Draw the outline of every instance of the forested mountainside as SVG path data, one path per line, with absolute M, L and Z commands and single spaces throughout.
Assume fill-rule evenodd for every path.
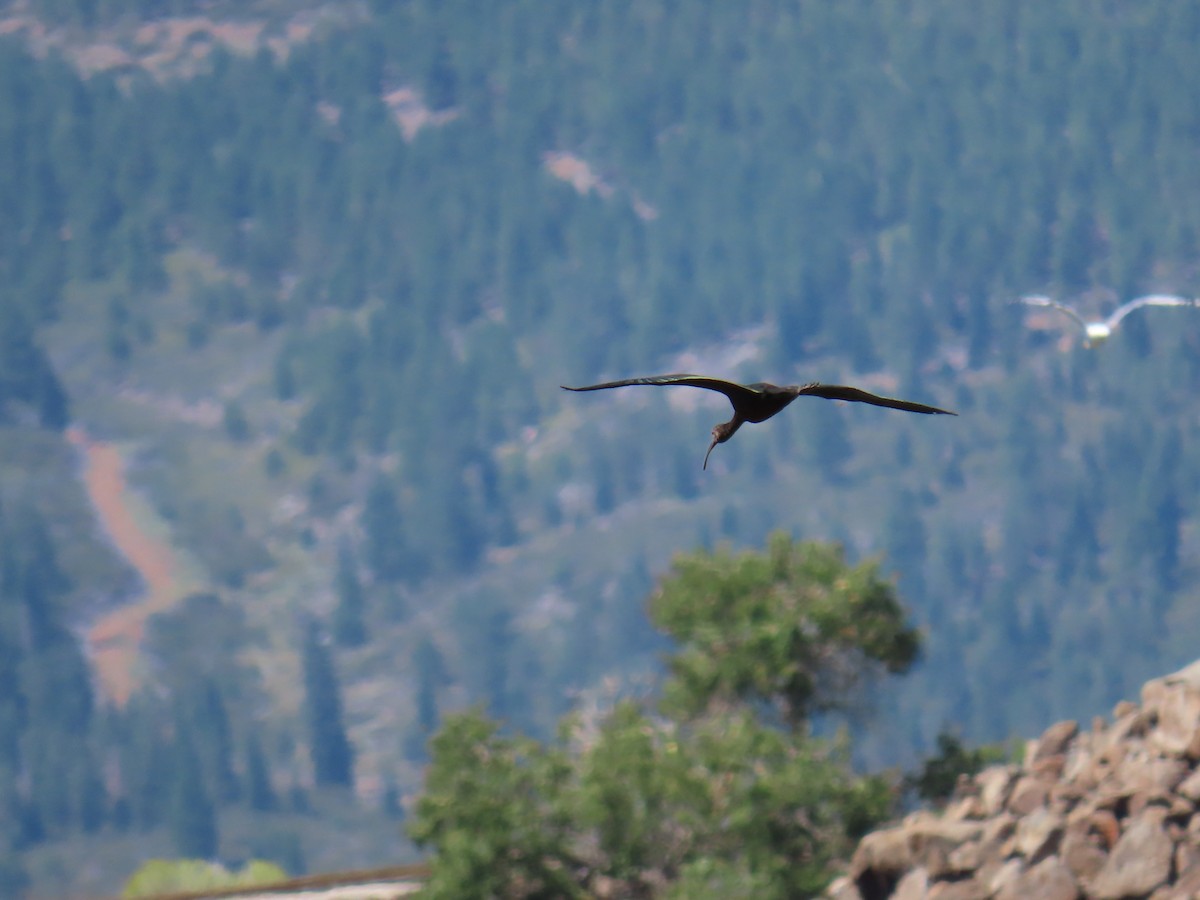
M 716 544 L 759 545 L 770 530 L 844 542 L 853 559 L 881 553 L 926 636 L 924 661 L 862 711 L 856 752 L 866 766 L 911 762 L 944 727 L 987 741 L 1107 707 L 1150 676 L 1193 657 L 1198 634 L 1200 314 L 1183 308 L 1137 312 L 1106 345 L 1086 351 L 1064 317 L 1010 305 L 1021 293 L 1044 291 L 1099 316 L 1136 293 L 1197 291 L 1200 9 L 1169 2 L 1017 2 L 980 8 L 939 0 L 731 4 L 615 2 L 593 7 L 519 0 L 483 9 L 467 2 L 172 4 L 31 0 L 0 11 L 0 521 L 0 722 L 0 836 L 19 875 L 39 848 L 80 832 L 157 827 L 172 820 L 169 789 L 203 770 L 204 799 L 218 812 L 284 793 L 302 811 L 309 786 L 355 784 L 373 802 L 417 791 L 427 738 L 443 711 L 477 701 L 521 730 L 542 735 L 580 697 L 640 689 L 664 643 L 643 616 L 644 600 L 673 553 Z M 200 567 L 206 590 L 147 626 L 140 693 L 118 710 L 90 680 L 83 636 L 96 617 L 137 590 L 70 486 L 69 423 L 123 448 L 129 478 Z M 769 423 L 744 429 L 700 468 L 710 426 L 728 417 L 724 399 L 675 388 L 568 396 L 558 385 L 688 369 L 753 381 L 841 381 L 959 411 L 951 421 L 804 398 Z M 256 853 L 297 861 L 314 842 L 282 824 Z M 203 665 L 178 650 L 219 614 L 227 637 Z

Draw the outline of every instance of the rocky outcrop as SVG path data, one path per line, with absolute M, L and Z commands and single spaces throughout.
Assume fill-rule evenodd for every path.
M 1172 675 L 1145 683 L 1139 705 L 1123 701 L 1115 707 L 1111 723 L 1098 716 L 1088 731 L 1071 720 L 1054 724 L 1038 739 L 1028 743 L 1022 765 L 996 766 L 960 781 L 955 797 L 940 814 L 924 810 L 913 813 L 896 826 L 868 834 L 858 845 L 846 876 L 837 880 L 826 894 L 833 900 L 1002 900 L 1095 898 L 1099 900 L 1200 898 L 1200 661 Z

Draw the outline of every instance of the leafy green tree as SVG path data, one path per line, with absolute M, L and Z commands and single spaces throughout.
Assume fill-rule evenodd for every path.
M 449 716 L 431 744 L 432 762 L 410 832 L 415 841 L 438 848 L 438 863 L 425 889 L 431 897 L 459 898 L 512 896 L 547 897 L 582 897 L 586 895 L 570 873 L 575 863 L 570 847 L 570 812 L 561 808 L 560 794 L 571 773 L 570 761 L 561 749 L 548 748 L 528 738 L 500 736 L 497 725 L 476 711 Z
M 627 700 L 600 716 L 568 716 L 551 745 L 504 734 L 478 710 L 448 716 L 432 743 L 432 757 L 410 834 L 438 852 L 427 891 L 434 897 L 570 897 L 587 895 L 793 898 L 819 894 L 857 838 L 892 812 L 896 787 L 883 777 L 859 777 L 851 772 L 847 743 L 813 740 L 802 727 L 811 713 L 848 703 L 857 681 L 843 670 L 852 665 L 904 671 L 917 651 L 917 634 L 906 625 L 891 587 L 879 578 L 874 563 L 848 566 L 839 547 L 794 543 L 786 535 L 775 535 L 766 554 L 697 553 L 679 558 L 651 601 L 652 618 L 682 644 L 670 657 L 664 719 Z
M 662 722 L 627 702 L 618 705 L 593 731 L 576 718 L 565 721 L 558 742 L 548 747 L 520 737 L 504 737 L 479 711 L 450 715 L 434 741 L 432 762 L 410 831 L 417 842 L 432 845 L 439 851 L 428 890 L 433 897 L 586 896 L 619 883 L 622 896 L 649 896 L 680 878 L 676 896 L 689 896 L 679 884 L 755 884 L 758 896 L 784 898 L 816 895 L 833 876 L 837 859 L 850 851 L 856 838 L 891 813 L 894 788 L 883 778 L 861 778 L 850 774 L 845 748 L 794 739 L 787 733 L 763 725 L 747 710 L 680 723 Z
M 892 584 L 880 576 L 878 563 L 870 561 L 849 567 L 839 546 L 810 542 L 798 543 L 779 532 L 771 536 L 768 552 L 733 554 L 726 550 L 681 556 L 674 562 L 672 574 L 650 598 L 651 619 L 681 646 L 667 661 L 671 677 L 663 688 L 668 710 L 688 715 L 745 702 L 765 703 L 792 728 L 800 728 L 813 713 L 841 708 L 871 671 L 904 672 L 916 661 L 920 643 L 917 631 L 905 623 L 905 614 Z
M 287 873 L 277 865 L 257 859 L 248 861 L 241 869 L 232 871 L 219 864 L 202 859 L 153 859 L 143 863 L 129 878 L 125 885 L 121 896 L 125 898 L 151 897 L 166 893 L 175 893 L 219 888 L 251 886 L 286 879 Z
M 293 876 L 304 874 L 307 870 L 304 852 L 304 843 L 299 832 L 292 828 L 274 827 L 262 830 L 251 837 L 248 842 L 248 850 L 256 857 L 274 862 Z

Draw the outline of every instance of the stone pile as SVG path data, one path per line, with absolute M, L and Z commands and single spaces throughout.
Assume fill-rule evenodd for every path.
M 1200 660 L 1175 674 L 1145 683 L 1140 706 L 1124 701 L 1116 705 L 1111 725 L 1099 716 L 1087 732 L 1072 721 L 1058 722 L 1027 747 L 1022 765 L 994 766 L 960 782 L 954 798 L 942 812 L 917 811 L 896 826 L 868 834 L 859 844 L 846 875 L 831 886 L 826 895 L 833 900 L 1033 900 L 1150 898 L 1156 900 L 1200 897 L 1200 665 Z

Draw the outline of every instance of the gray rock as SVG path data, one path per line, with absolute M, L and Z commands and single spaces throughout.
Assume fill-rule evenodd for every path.
M 1144 707 L 1157 715 L 1157 725 L 1148 735 L 1149 740 L 1157 747 L 1169 754 L 1186 756 L 1192 759 L 1200 758 L 1200 684 L 1194 680 L 1197 663 L 1174 676 L 1150 682 L 1143 686 Z M 1183 673 L 1190 673 L 1186 678 L 1178 677 Z
M 1017 819 L 1005 811 L 998 816 L 985 822 L 977 840 L 971 840 L 961 844 L 952 850 L 948 857 L 948 870 L 959 874 L 972 873 L 981 868 L 988 860 L 998 857 L 1004 844 L 1013 836 L 1017 825 Z
M 1195 869 L 1200 878 L 1200 847 L 1186 841 L 1182 841 L 1176 844 L 1174 863 L 1175 873 L 1184 873 Z
M 1129 797 L 1127 805 L 1127 816 L 1136 817 L 1144 810 L 1151 806 L 1157 806 L 1167 809 L 1170 805 L 1170 797 L 1167 793 L 1152 791 L 1139 791 L 1134 793 Z
M 862 838 L 852 858 L 850 866 L 850 878 L 856 882 L 864 873 L 869 871 L 888 876 L 898 876 L 908 870 L 912 861 L 912 856 L 908 846 L 908 838 L 902 826 L 871 832 Z
M 1194 802 L 1200 801 L 1200 769 L 1196 769 L 1189 774 L 1176 788 L 1176 792 Z
M 1132 712 L 1136 712 L 1138 708 L 1137 704 L 1127 700 L 1120 700 L 1114 707 L 1112 714 L 1114 721 L 1121 719 L 1128 714 Z
M 1164 796 L 1175 790 L 1188 774 L 1189 770 L 1185 760 L 1171 757 L 1127 757 L 1123 762 L 1119 774 L 1121 786 L 1131 794 L 1139 792 Z
M 1067 782 L 1074 784 L 1079 783 L 1082 777 L 1092 769 L 1094 763 L 1093 748 L 1089 746 L 1082 746 L 1083 741 L 1077 741 L 1070 754 L 1068 754 L 1066 763 L 1061 777 Z
M 949 804 L 943 812 L 943 817 L 950 821 L 960 821 L 986 818 L 987 814 L 980 798 L 976 795 L 968 795 Z
M 1078 722 L 1071 720 L 1057 722 L 1046 730 L 1037 742 L 1035 750 L 1026 757 L 1026 765 L 1030 767 L 1047 758 L 1064 754 L 1071 742 L 1079 732 Z
M 901 825 L 867 834 L 860 842 L 852 858 L 849 871 L 850 878 L 861 885 L 866 880 L 875 885 L 897 880 L 914 867 L 923 867 L 932 875 L 952 874 L 954 870 L 949 861 L 950 853 L 962 844 L 977 839 L 983 831 L 984 823 L 947 821 L 925 811 L 919 811 L 906 818 Z
M 1030 774 L 1039 779 L 1049 781 L 1057 780 L 1061 776 L 1067 758 L 1065 754 L 1055 754 L 1048 756 L 1044 756 L 1029 764 L 1027 768 Z
M 956 881 L 944 881 L 935 883 L 929 888 L 928 900 L 988 900 L 990 892 L 973 879 Z
M 1017 824 L 1015 839 L 1015 849 L 1032 865 L 1039 862 L 1049 855 L 1057 851 L 1064 831 L 1064 820 L 1062 816 L 1043 807 L 1032 812 Z
M 1099 838 L 1089 833 L 1086 824 L 1067 828 L 1059 852 L 1059 857 L 1080 884 L 1089 883 L 1102 869 L 1108 857 L 1107 852 L 1098 844 Z
M 1168 807 L 1168 814 L 1171 819 L 1178 822 L 1186 822 L 1192 815 L 1195 811 L 1196 806 L 1194 802 L 1190 799 L 1176 793 L 1171 795 Z
M 1177 671 L 1160 679 L 1168 685 L 1185 685 L 1200 692 L 1200 658 Z
M 847 876 L 841 876 L 832 882 L 826 891 L 826 897 L 830 900 L 863 900 L 862 895 L 853 879 Z
M 919 867 L 911 870 L 900 879 L 890 900 L 926 900 L 929 896 L 929 876 L 925 868 Z
M 1089 891 L 1098 900 L 1119 900 L 1131 896 L 1147 896 L 1170 878 L 1174 847 L 1164 828 L 1165 810 L 1153 806 L 1128 825 L 1102 868 L 1089 885 Z
M 990 895 L 999 898 L 1018 879 L 1024 870 L 1024 865 L 1021 860 L 1013 858 L 1003 863 L 987 878 L 985 885 Z
M 1018 875 L 1015 879 L 1004 886 L 995 896 L 997 900 L 1068 900 L 1077 900 L 1080 894 L 1080 888 L 1073 875 L 1059 859 L 1050 857 Z
M 947 859 L 949 870 L 959 873 L 973 873 L 980 867 L 987 858 L 990 850 L 994 853 L 994 848 L 985 848 L 982 841 L 970 841 L 953 849 Z
M 1112 850 L 1120 839 L 1121 833 L 1121 825 L 1115 814 L 1109 808 L 1099 808 L 1088 819 L 1088 828 L 1090 833 L 1097 836 L 1105 850 Z
M 1165 888 L 1165 892 L 1160 900 L 1167 898 L 1171 900 L 1193 900 L 1200 892 L 1200 865 L 1193 864 L 1187 868 L 1178 870 L 1179 874 L 1173 884 Z
M 983 824 L 979 822 L 958 822 L 931 817 L 909 822 L 906 827 L 910 852 L 914 861 L 925 867 L 932 878 L 940 878 L 960 873 L 950 861 L 951 853 L 963 844 L 977 839 L 983 831 Z
M 979 796 L 986 816 L 994 816 L 1002 810 L 1016 781 L 1017 771 L 1014 766 L 993 766 L 975 775 L 975 781 L 979 788 Z
M 1155 718 L 1155 714 L 1148 710 L 1140 709 L 1130 704 L 1128 709 L 1123 715 L 1119 716 L 1111 727 L 1101 735 L 1097 735 L 1093 745 L 1093 752 L 1098 755 L 1133 738 L 1143 737 L 1149 730 Z M 1122 707 L 1118 703 L 1118 710 Z
M 1037 808 L 1045 805 L 1049 794 L 1049 783 L 1040 779 L 1030 776 L 1024 776 L 1017 781 L 1007 802 L 1007 809 L 1014 814 L 1020 816 L 1027 815 Z

